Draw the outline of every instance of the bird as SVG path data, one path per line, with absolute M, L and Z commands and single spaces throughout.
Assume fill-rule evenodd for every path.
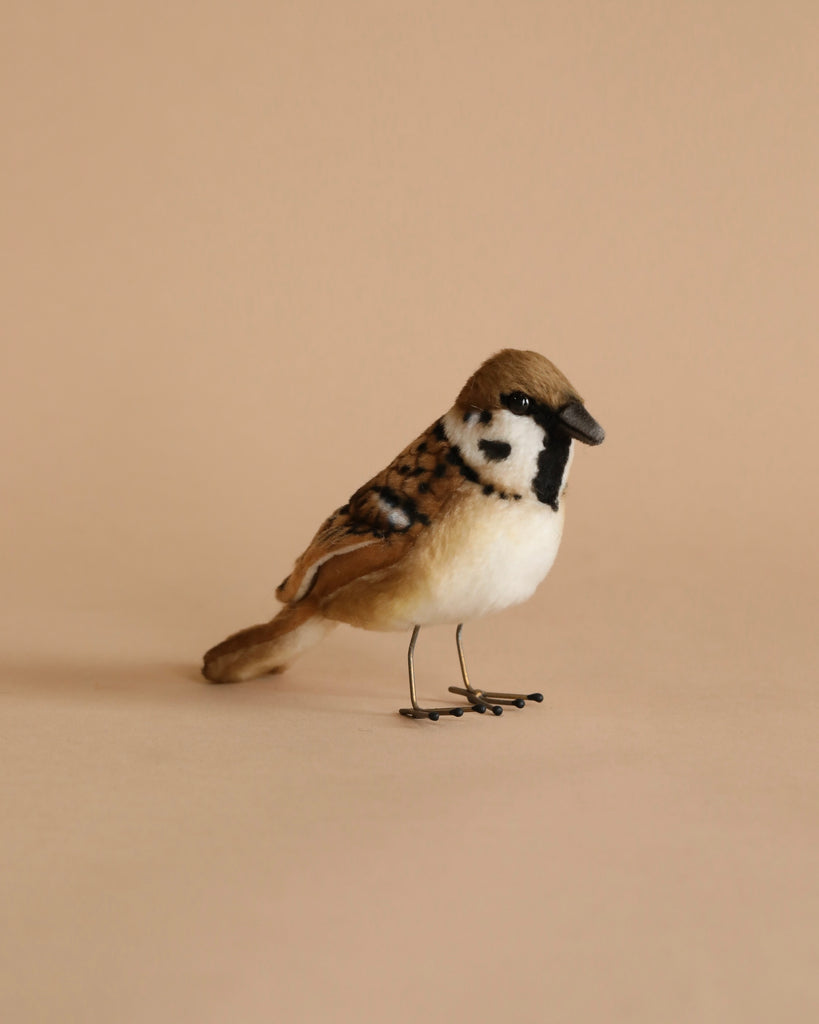
M 412 631 L 407 654 L 410 706 L 399 710 L 407 718 L 436 721 L 442 716 L 461 717 L 468 711 L 501 715 L 505 706 L 525 707 L 527 701 L 542 702 L 542 693 L 506 693 L 476 687 L 469 681 L 462 639 L 463 623 L 527 600 L 552 568 L 562 538 L 565 496 L 576 441 L 592 446 L 600 445 L 606 435 L 566 376 L 539 352 L 506 348 L 489 357 L 467 380 L 453 406 L 326 519 L 275 593 L 283 607 L 270 621 L 238 631 L 206 652 L 201 673 L 212 683 L 230 683 L 281 671 L 340 622 L 368 630 Z M 467 701 L 443 707 L 426 707 L 418 701 L 413 655 L 421 627 L 454 624 L 463 686 L 448 687 Z

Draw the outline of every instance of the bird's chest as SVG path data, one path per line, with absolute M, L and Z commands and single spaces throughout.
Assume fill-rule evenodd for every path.
M 417 561 L 419 585 L 406 612 L 414 624 L 451 623 L 477 617 L 526 600 L 550 570 L 558 550 L 562 533 L 563 510 L 555 511 L 534 499 L 507 500 L 476 493 L 449 509 L 420 548 Z

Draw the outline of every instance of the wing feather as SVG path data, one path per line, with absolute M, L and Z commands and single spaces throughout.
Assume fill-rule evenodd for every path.
M 357 490 L 348 503 L 336 510 L 321 526 L 308 547 L 297 560 L 292 572 L 277 589 L 277 596 L 283 603 L 294 604 L 310 596 L 312 600 L 324 600 L 354 580 L 389 567 L 401 559 L 463 481 L 456 463 L 449 460 L 450 446 L 439 420 L 409 445 L 381 472 Z

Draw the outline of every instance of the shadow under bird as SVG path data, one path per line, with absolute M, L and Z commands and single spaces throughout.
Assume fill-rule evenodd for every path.
M 206 653 L 202 673 L 211 682 L 236 682 L 283 670 L 293 659 L 320 640 L 337 621 L 372 630 L 412 630 L 408 658 L 411 707 L 399 709 L 404 716 L 436 720 L 443 715 L 461 717 L 465 711 L 502 713 L 502 706 L 543 700 L 541 693 L 502 693 L 478 689 L 469 682 L 461 640 L 464 622 L 527 600 L 550 570 L 560 545 L 564 515 L 564 495 L 576 440 L 589 445 L 601 444 L 605 434 L 566 377 L 547 359 L 536 352 L 506 349 L 487 359 L 466 383 L 453 406 L 327 519 L 275 593 L 284 606 L 271 621 L 236 632 Z M 413 656 L 420 627 L 435 624 L 454 624 L 463 685 L 449 690 L 466 698 L 467 704 L 426 709 L 417 700 Z

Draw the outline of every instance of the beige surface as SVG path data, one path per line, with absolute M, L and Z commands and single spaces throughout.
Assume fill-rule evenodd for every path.
M 817 490 L 817 17 L 815 4 L 533 4 L 511 3 L 6 4 L 2 35 L 3 170 L 2 369 L 3 504 L 0 1017 L 9 1022 L 437 1021 L 802 1022 L 818 1019 Z M 496 719 L 411 723 L 393 713 L 405 697 L 405 637 L 340 630 L 283 678 L 216 689 L 197 679 L 200 653 L 228 631 L 266 616 L 274 588 L 321 518 L 446 408 L 479 360 L 504 345 L 539 348 L 569 375 L 609 433 L 606 444 L 575 459 L 564 544 L 553 574 L 530 604 L 467 629 L 475 679 L 521 681 L 546 693 L 544 705 Z M 417 657 L 423 695 L 441 697 L 458 670 L 448 631 L 423 633 Z

